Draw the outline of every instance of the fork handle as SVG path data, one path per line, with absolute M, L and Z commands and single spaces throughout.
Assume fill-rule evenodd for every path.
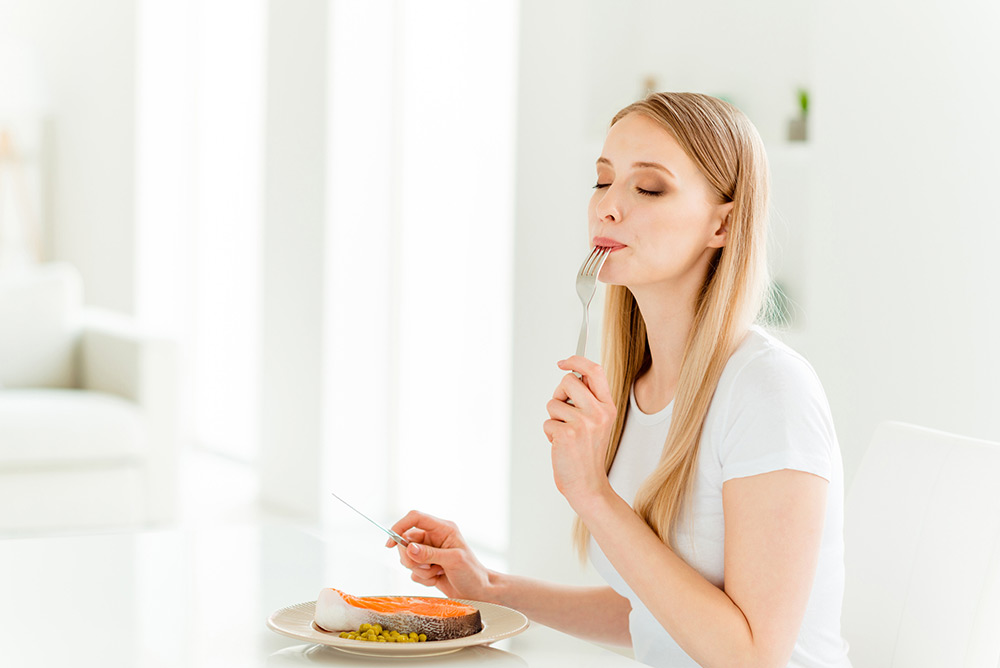
M 576 352 L 577 356 L 585 357 L 588 338 L 589 320 L 589 314 L 587 309 L 584 309 L 584 316 L 581 325 Z
M 585 357 L 588 338 L 589 324 L 589 310 L 584 307 L 584 316 L 581 325 L 576 353 L 577 356 Z M 582 378 L 581 373 L 573 372 L 578 378 Z

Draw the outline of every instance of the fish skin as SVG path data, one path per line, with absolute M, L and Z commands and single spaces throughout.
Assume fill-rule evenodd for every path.
M 371 610 L 351 605 L 340 591 L 330 588 L 324 588 L 318 595 L 314 620 L 318 627 L 328 632 L 356 631 L 361 624 L 378 624 L 387 630 L 394 630 L 402 634 L 417 633 L 426 635 L 428 641 L 454 639 L 468 636 L 477 633 L 483 629 L 480 612 L 477 610 L 472 614 L 457 616 L 440 616 L 416 614 L 406 611 L 388 613 Z M 401 599 L 417 597 L 398 597 Z

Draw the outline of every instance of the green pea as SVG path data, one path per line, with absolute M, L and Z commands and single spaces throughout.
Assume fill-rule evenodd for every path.
M 375 623 L 374 625 L 365 623 L 360 625 L 357 631 L 345 631 L 340 633 L 338 637 L 369 642 L 427 642 L 427 638 L 426 634 L 414 632 L 406 633 L 401 633 L 394 629 L 383 629 L 381 625 Z

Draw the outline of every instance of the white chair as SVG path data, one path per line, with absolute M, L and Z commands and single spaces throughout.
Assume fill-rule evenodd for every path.
M 73 266 L 63 263 L 49 263 L 16 275 L 0 277 L 0 533 L 85 529 L 166 522 L 174 517 L 177 462 L 175 352 L 171 342 L 142 334 L 129 318 L 82 307 L 82 280 Z
M 850 657 L 855 668 L 996 668 L 1000 663 L 1000 445 L 899 423 L 886 423 L 878 427 L 845 502 L 845 532 L 846 587 L 843 612 L 843 632 L 850 645 Z

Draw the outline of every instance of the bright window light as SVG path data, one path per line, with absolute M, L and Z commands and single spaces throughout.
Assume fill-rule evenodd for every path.
M 507 527 L 513 218 L 513 169 L 517 3 L 471 3 L 459 1 L 360 3 L 340 0 L 332 11 L 331 198 L 331 267 L 341 281 L 331 280 L 330 330 L 333 349 L 329 383 L 337 390 L 330 412 L 330 482 L 387 519 L 412 507 L 457 521 L 468 538 L 485 547 L 505 550 Z M 360 453 L 371 466 L 344 466 L 348 456 Z
M 198 124 L 197 201 L 197 277 L 194 362 L 196 439 L 199 445 L 249 462 L 256 458 L 257 447 L 257 423 L 261 210 L 261 182 L 263 171 L 263 131 L 265 8 L 263 0 L 204 0 L 199 3 L 199 63 L 197 83 Z
M 174 337 L 179 342 L 183 439 L 243 461 L 253 461 L 257 448 L 257 420 L 259 308 L 259 252 L 263 139 L 265 0 L 142 0 L 139 10 L 138 119 L 138 215 L 137 312 L 145 323 Z

